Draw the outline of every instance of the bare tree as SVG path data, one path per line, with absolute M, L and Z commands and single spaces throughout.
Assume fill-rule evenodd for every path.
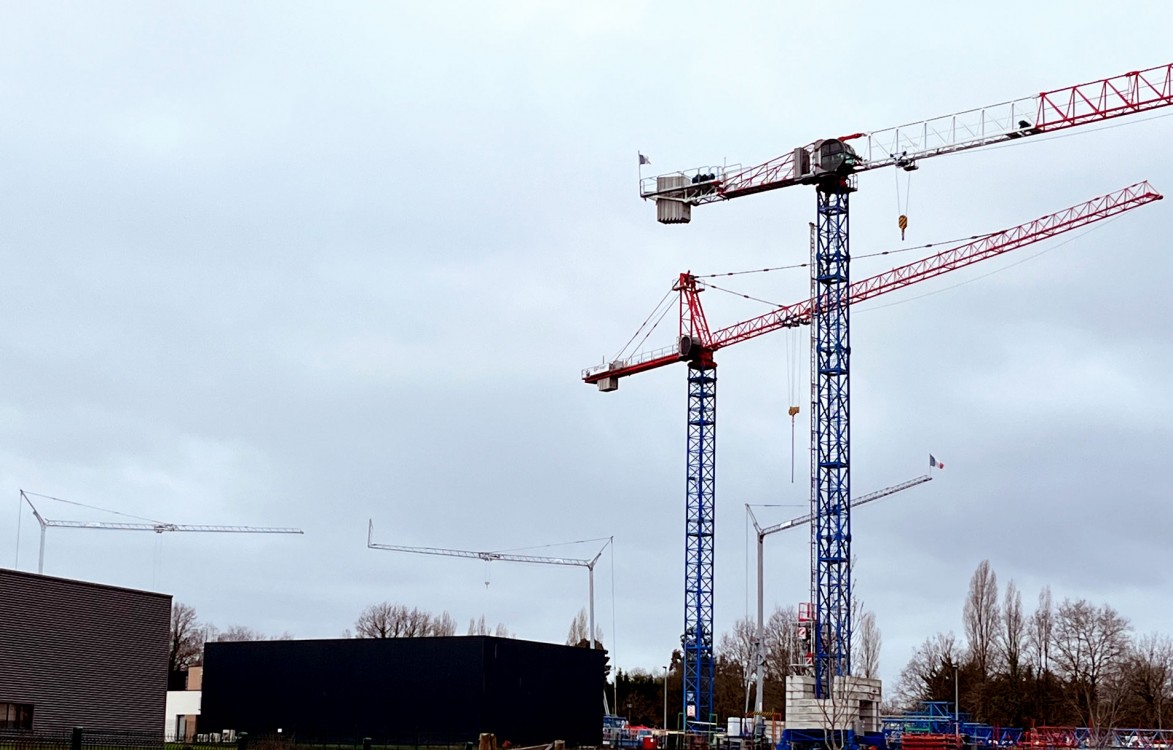
M 1173 642 L 1168 635 L 1154 633 L 1143 637 L 1138 640 L 1130 653 L 1126 670 L 1129 694 L 1137 706 L 1135 721 L 1137 726 L 1148 726 L 1164 729 L 1164 716 L 1173 686 Z
M 987 560 L 983 560 L 978 566 L 970 580 L 969 590 L 964 606 L 963 619 L 970 655 L 983 678 L 989 675 L 989 670 L 1000 626 L 1000 614 L 996 575 Z
M 876 622 L 875 614 L 869 610 L 862 614 L 857 632 L 857 638 L 856 653 L 858 657 L 856 672 L 859 676 L 870 679 L 878 678 L 880 652 L 882 640 L 881 632 Z
M 456 622 L 448 612 L 444 611 L 439 615 L 433 618 L 430 625 L 429 635 L 438 637 L 455 635 L 456 631 Z
M 355 623 L 355 637 L 365 638 L 423 637 L 431 634 L 431 615 L 416 608 L 409 609 L 404 605 L 386 602 L 370 605 L 364 609 Z
M 935 679 L 944 671 L 951 671 L 959 662 L 959 651 L 954 633 L 938 633 L 926 639 L 914 652 L 906 666 L 902 669 L 895 693 L 895 702 L 905 708 L 910 708 L 915 704 L 926 699 L 930 699 Z
M 417 608 L 413 608 L 409 610 L 405 610 L 402 615 L 402 626 L 399 635 L 401 637 L 423 637 L 431 635 L 431 624 L 432 618 L 430 614 Z
M 780 607 L 776 608 L 764 626 L 763 645 L 765 653 L 765 665 L 768 678 L 781 682 L 789 675 L 794 673 L 793 667 L 803 661 L 804 651 L 798 637 L 798 628 L 797 613 L 794 606 L 784 608 Z
M 398 621 L 405 607 L 387 601 L 381 603 L 373 604 L 366 607 L 355 622 L 355 635 L 359 638 L 375 638 L 384 639 L 393 637 L 397 634 L 399 626 Z
M 495 629 L 491 630 L 487 625 L 484 615 L 482 614 L 479 619 L 470 619 L 467 635 L 492 635 L 499 637 L 507 638 L 514 637 L 503 623 L 498 623 Z
M 1129 647 L 1129 622 L 1108 605 L 1096 607 L 1084 600 L 1075 601 L 1065 600 L 1056 610 L 1053 634 L 1053 661 L 1056 673 L 1067 682 L 1072 706 L 1087 727 L 1110 727 L 1120 704 L 1120 678 Z
M 746 619 L 738 619 L 734 624 L 733 630 L 722 634 L 717 647 L 717 655 L 726 659 L 732 664 L 738 665 L 746 675 L 751 673 L 754 659 L 756 632 L 756 624 L 752 623 Z
M 735 677 L 739 684 L 744 690 L 744 697 L 746 708 L 750 705 L 751 687 L 755 682 L 756 672 L 756 657 L 757 653 L 756 642 L 756 624 L 747 619 L 737 619 L 731 632 L 722 633 L 716 651 L 720 671 Z
M 169 668 L 172 672 L 185 670 L 190 666 L 200 663 L 205 635 L 203 628 L 199 622 L 194 607 L 178 602 L 173 604 L 170 632 Z
M 1054 623 L 1054 614 L 1051 591 L 1049 586 L 1045 586 L 1039 593 L 1037 609 L 1032 616 L 1028 626 L 1027 641 L 1031 662 L 1037 675 L 1042 675 L 1051 669 L 1050 661 L 1051 647 Z
M 242 625 L 232 625 L 228 629 L 218 632 L 210 640 L 221 642 L 230 642 L 259 641 L 267 639 L 265 635 L 261 632 Z
M 572 621 L 565 645 L 574 646 L 590 645 L 590 630 L 587 612 L 585 608 L 582 608 Z M 594 639 L 597 645 L 602 639 L 602 630 L 596 622 Z
M 1012 579 L 1007 585 L 1004 595 L 1002 629 L 1000 643 L 1001 659 L 1010 678 L 1014 680 L 1018 679 L 1026 635 L 1026 625 L 1022 611 L 1021 595 Z

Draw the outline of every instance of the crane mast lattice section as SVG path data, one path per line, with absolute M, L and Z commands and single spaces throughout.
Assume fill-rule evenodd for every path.
M 689 365 L 688 379 L 689 397 L 686 482 L 685 620 L 682 644 L 684 667 L 683 696 L 685 732 L 708 729 L 712 720 L 714 668 L 713 651 L 713 597 L 715 500 L 716 410 L 716 365 L 708 357 Z
M 811 359 L 816 370 L 812 383 L 812 536 L 812 600 L 815 604 L 814 650 L 813 663 L 817 698 L 828 697 L 831 678 L 850 674 L 851 529 L 850 522 L 850 351 L 849 196 L 853 189 L 848 180 L 836 180 L 820 185 L 817 191 L 817 216 L 815 256 L 812 260 L 811 292 L 815 310 Z

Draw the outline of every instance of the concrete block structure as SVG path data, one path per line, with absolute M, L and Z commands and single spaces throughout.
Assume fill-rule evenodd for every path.
M 815 698 L 815 678 L 811 676 L 793 676 L 786 677 L 786 725 L 788 729 L 812 729 L 852 730 L 858 735 L 881 731 L 879 708 L 882 688 L 880 680 L 852 676 L 833 679 L 831 697 L 823 699 Z

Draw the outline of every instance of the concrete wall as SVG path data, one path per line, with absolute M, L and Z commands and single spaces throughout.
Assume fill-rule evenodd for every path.
M 815 679 L 811 676 L 787 676 L 786 681 L 786 725 L 788 729 L 851 729 L 858 733 L 867 733 L 880 731 L 879 707 L 882 689 L 881 680 L 856 677 L 836 678 L 832 684 L 832 698 L 815 699 Z
M 197 690 L 186 690 L 184 691 L 168 691 L 166 695 L 165 720 L 163 726 L 164 737 L 176 741 L 190 741 L 194 736 L 198 717 L 200 713 L 201 691 Z M 178 716 L 186 716 L 185 731 L 180 735 Z

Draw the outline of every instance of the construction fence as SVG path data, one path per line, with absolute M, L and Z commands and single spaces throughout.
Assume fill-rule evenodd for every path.
M 323 741 L 297 738 L 291 735 L 281 735 L 250 737 L 244 733 L 228 735 L 221 733 L 197 736 L 196 741 L 175 741 L 160 734 L 131 732 L 95 731 L 78 727 L 70 731 L 57 733 L 38 733 L 19 731 L 0 731 L 0 750 L 477 750 L 478 743 L 474 740 L 447 736 L 443 733 L 421 734 L 413 742 L 385 743 L 368 738 Z

